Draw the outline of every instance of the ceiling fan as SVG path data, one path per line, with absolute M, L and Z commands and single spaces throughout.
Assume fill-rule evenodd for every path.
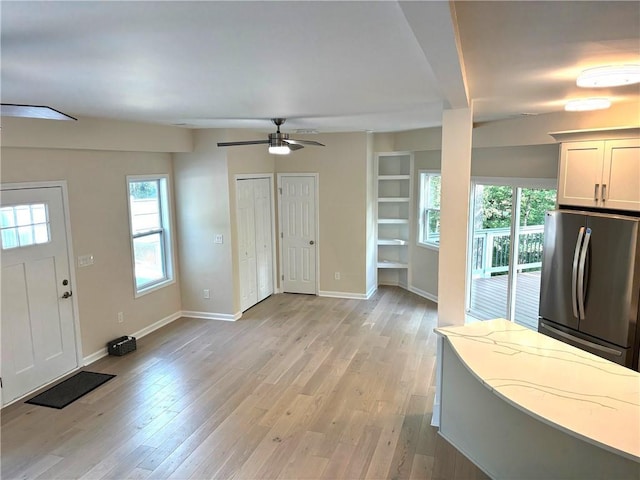
M 316 141 L 306 140 L 297 140 L 289 138 L 289 134 L 280 132 L 280 126 L 285 123 L 286 119 L 284 118 L 273 118 L 272 121 L 277 127 L 277 132 L 268 134 L 268 139 L 264 140 L 255 140 L 231 142 L 220 142 L 216 144 L 219 147 L 260 144 L 269 144 L 269 153 L 283 155 L 288 154 L 292 151 L 304 148 L 304 145 L 321 146 L 325 146 L 325 145 Z

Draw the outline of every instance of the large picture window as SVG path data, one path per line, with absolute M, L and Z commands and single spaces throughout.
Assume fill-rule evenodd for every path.
M 167 179 L 166 176 L 142 177 L 130 175 L 127 179 L 128 184 L 130 228 L 135 279 L 135 289 L 136 295 L 141 295 L 166 284 L 173 282 L 172 253 Z
M 441 178 L 439 172 L 425 171 L 420 171 L 419 211 L 418 226 L 418 244 L 423 246 L 438 247 L 440 238 L 440 210 Z

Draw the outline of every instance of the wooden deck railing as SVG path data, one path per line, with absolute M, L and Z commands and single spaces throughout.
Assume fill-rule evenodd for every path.
M 472 246 L 472 269 L 473 277 L 489 277 L 493 275 L 507 273 L 509 264 L 511 236 L 510 228 L 495 228 L 491 229 L 475 230 Z M 541 267 L 544 225 L 520 227 L 518 237 L 518 262 L 516 268 L 518 272 L 529 270 L 536 270 Z

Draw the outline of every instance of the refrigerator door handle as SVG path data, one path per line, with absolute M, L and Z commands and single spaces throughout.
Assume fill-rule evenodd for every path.
M 578 267 L 582 242 L 584 236 L 585 230 L 585 226 L 580 227 L 575 247 L 574 254 L 572 269 L 572 285 L 571 289 L 572 297 L 572 305 L 573 313 L 574 317 L 580 319 L 579 314 L 577 306 L 577 285 Z
M 584 241 L 581 250 L 578 271 L 578 284 L 577 286 L 578 302 L 579 319 L 582 320 L 585 318 L 585 294 L 584 290 L 585 278 L 585 269 L 586 259 L 591 233 L 591 228 L 587 228 L 584 237 Z

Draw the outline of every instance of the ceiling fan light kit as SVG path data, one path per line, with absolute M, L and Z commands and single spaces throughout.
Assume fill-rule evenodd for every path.
M 270 154 L 283 155 L 287 155 L 292 151 L 302 149 L 305 145 L 316 146 L 325 146 L 321 143 L 316 141 L 306 140 L 298 140 L 289 138 L 289 134 L 280 132 L 280 126 L 287 120 L 283 118 L 273 118 L 272 121 L 276 126 L 278 130 L 274 133 L 270 133 L 267 140 L 257 140 L 230 142 L 221 142 L 217 143 L 218 147 L 235 146 L 262 144 L 268 144 L 268 150 Z
M 286 155 L 290 154 L 291 150 L 289 146 L 285 144 L 280 145 L 278 144 L 270 144 L 268 148 L 268 152 L 271 154 L 280 155 Z

